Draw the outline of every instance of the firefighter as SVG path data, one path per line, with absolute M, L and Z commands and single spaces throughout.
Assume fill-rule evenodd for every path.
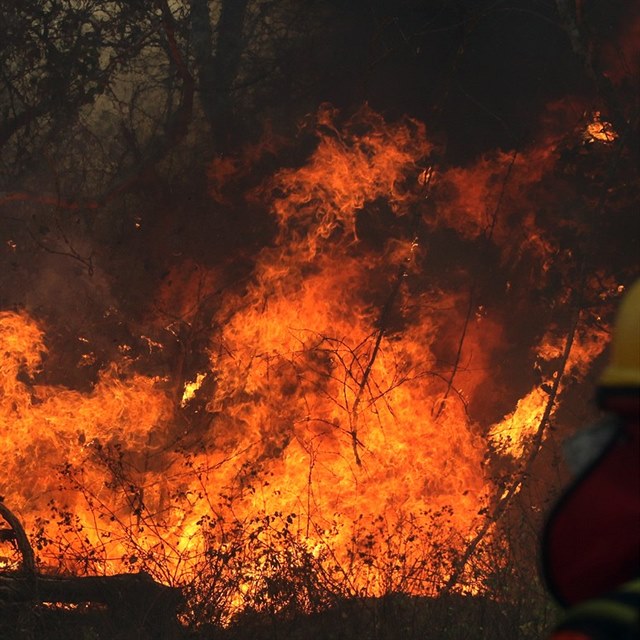
M 575 479 L 551 512 L 543 534 L 543 573 L 550 591 L 566 610 L 564 617 L 551 636 L 551 640 L 640 640 L 640 279 L 624 295 L 614 326 L 610 360 L 598 383 L 596 399 L 605 416 L 599 423 L 582 431 L 569 442 L 566 450 L 568 462 L 576 474 Z

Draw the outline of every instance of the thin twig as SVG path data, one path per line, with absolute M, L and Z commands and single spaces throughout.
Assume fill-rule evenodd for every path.
M 469 323 L 474 304 L 474 296 L 475 284 L 474 282 L 469 293 L 469 298 L 467 311 L 461 335 L 459 341 L 456 356 L 452 370 L 447 383 L 447 387 L 443 396 L 440 400 L 434 418 L 436 421 L 441 414 L 445 406 L 446 400 L 451 392 L 454 380 L 459 367 L 463 347 L 466 336 Z
M 368 386 L 369 379 L 375 362 L 379 352 L 382 340 L 387 330 L 390 315 L 403 282 L 407 274 L 406 262 L 402 262 L 399 267 L 393 287 L 380 314 L 374 347 L 365 368 L 357 389 L 356 396 L 349 414 L 350 432 L 354 457 L 357 465 L 361 467 L 361 461 L 358 451 L 358 438 L 359 408 L 364 391 Z M 424 199 L 428 197 L 432 179 L 434 174 L 433 167 L 428 167 L 423 173 L 422 190 Z M 417 225 L 418 214 L 414 211 L 413 226 Z
M 568 333 L 562 357 L 554 379 L 549 391 L 549 398 L 530 447 L 529 454 L 519 473 L 510 482 L 503 485 L 501 495 L 495 507 L 491 516 L 486 518 L 482 526 L 467 546 L 460 559 L 456 564 L 444 588 L 445 593 L 454 587 L 458 582 L 467 564 L 484 538 L 495 524 L 500 520 L 530 474 L 534 463 L 541 449 L 543 440 L 556 399 L 574 340 L 581 314 L 581 306 L 579 305 Z

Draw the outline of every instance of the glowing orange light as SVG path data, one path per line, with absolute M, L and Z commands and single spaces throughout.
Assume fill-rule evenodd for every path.
M 615 141 L 618 137 L 618 135 L 610 123 L 601 119 L 601 113 L 597 111 L 593 113 L 593 118 L 591 122 L 589 122 L 583 135 L 584 142 L 588 144 L 597 142 L 609 144 Z
M 46 364 L 45 327 L 25 313 L 0 313 L 0 442 L 7 455 L 0 469 L 0 490 L 41 544 L 40 563 L 57 569 L 114 573 L 144 566 L 165 582 L 187 582 L 204 570 L 212 551 L 227 559 L 222 571 L 242 575 L 229 599 L 230 617 L 276 569 L 260 549 L 276 550 L 283 564 L 292 544 L 336 580 L 347 576 L 351 594 L 381 595 L 391 590 L 434 594 L 452 575 L 451 563 L 437 551 L 445 544 L 462 553 L 482 522 L 496 488 L 484 471 L 488 444 L 507 456 L 522 457 L 543 416 L 556 378 L 546 371 L 564 352 L 566 336 L 556 331 L 543 336 L 537 351 L 542 380 L 515 402 L 507 416 L 487 430 L 469 410 L 492 381 L 495 354 L 505 341 L 505 321 L 491 304 L 470 299 L 468 292 L 415 284 L 428 246 L 415 227 L 452 229 L 466 241 L 481 237 L 495 243 L 503 258 L 528 250 L 544 278 L 559 250 L 537 226 L 535 210 L 514 204 L 521 190 L 538 183 L 552 155 L 548 149 L 534 149 L 525 157 L 496 152 L 466 168 L 424 169 L 431 147 L 424 124 L 407 118 L 391 125 L 367 108 L 339 126 L 339 113 L 327 107 L 317 115 L 317 146 L 303 166 L 278 170 L 249 196 L 269 204 L 278 226 L 273 243 L 255 255 L 252 276 L 236 288 L 221 286 L 222 273 L 189 260 L 175 263 L 149 306 L 148 335 L 141 335 L 140 359 L 163 356 L 180 362 L 173 374 L 145 375 L 134 368 L 133 346 L 120 344 L 118 360 L 105 366 L 88 392 L 38 382 L 38 373 Z M 572 376 L 583 376 L 608 339 L 605 330 L 579 328 L 564 366 Z M 389 219 L 407 224 L 395 236 L 384 226 L 369 247 L 360 233 L 367 208 L 382 199 Z M 225 180 L 244 171 L 236 158 L 218 158 L 212 163 L 211 196 L 224 202 Z M 499 215 L 507 207 L 517 211 L 523 241 L 511 243 L 512 226 Z M 508 166 L 516 186 L 497 197 L 495 185 Z M 425 209 L 426 187 L 440 190 L 443 206 Z M 471 594 L 483 589 L 477 578 L 463 576 L 458 589 Z M 200 339 L 197 364 L 187 362 L 193 336 Z M 82 355 L 79 365 L 94 365 L 94 352 Z M 245 562 L 240 571 L 232 563 L 234 552 Z M 514 295 L 515 283 L 504 283 L 505 296 Z M 421 567 L 407 578 L 405 567 Z M 400 569 L 391 560 L 403 557 Z

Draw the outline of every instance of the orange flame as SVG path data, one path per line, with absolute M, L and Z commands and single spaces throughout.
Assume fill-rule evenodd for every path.
M 4 427 L 1 436 L 8 460 L 0 472 L 0 487 L 36 539 L 42 565 L 110 573 L 142 565 L 166 582 L 186 582 L 213 565 L 211 550 L 225 559 L 220 572 L 239 575 L 226 606 L 230 614 L 250 598 L 262 578 L 277 570 L 260 548 L 291 554 L 291 540 L 328 575 L 345 581 L 350 594 L 378 595 L 391 590 L 433 594 L 449 577 L 454 562 L 441 549 L 462 552 L 484 517 L 494 486 L 485 473 L 486 431 L 468 409 L 492 381 L 491 358 L 503 338 L 503 318 L 477 304 L 472 296 L 425 283 L 425 251 L 416 238 L 414 223 L 451 228 L 464 238 L 478 238 L 492 225 L 492 242 L 508 252 L 509 216 L 495 217 L 498 205 L 512 210 L 514 193 L 497 202 L 494 175 L 511 162 L 519 190 L 539 180 L 550 152 L 533 148 L 526 158 L 498 154 L 467 169 L 449 168 L 435 179 L 427 157 L 431 149 L 424 125 L 409 119 L 390 125 L 366 108 L 340 128 L 335 111 L 325 106 L 317 118 L 318 146 L 303 168 L 280 170 L 251 196 L 269 200 L 280 229 L 273 245 L 259 252 L 251 281 L 216 298 L 218 306 L 207 330 L 207 370 L 181 371 L 179 381 L 139 374 L 125 358 L 105 368 L 88 394 L 37 382 L 46 349 L 44 327 L 25 314 L 0 313 L 0 405 Z M 175 267 L 152 307 L 173 313 L 150 323 L 177 336 L 176 322 L 193 328 L 218 286 L 218 275 L 189 263 Z M 520 456 L 543 413 L 548 394 L 545 380 L 517 402 L 515 410 L 490 429 L 489 438 L 506 454 Z M 358 232 L 362 211 L 381 198 L 403 230 L 385 235 L 375 250 L 363 243 Z M 583 376 L 606 342 L 605 332 L 578 333 L 565 367 L 574 376 Z M 520 220 L 528 239 L 518 247 L 536 256 L 542 274 L 557 249 L 537 227 L 534 212 L 524 211 Z M 541 342 L 537 357 L 548 363 L 563 351 L 562 339 L 550 333 Z M 434 179 L 445 206 L 426 214 L 421 208 Z M 162 347 L 156 336 L 144 338 L 152 352 Z M 237 172 L 239 167 L 229 160 L 224 171 Z M 222 198 L 221 185 L 211 189 Z M 240 555 L 247 563 L 237 570 Z
M 306 238 L 310 257 L 314 256 L 319 240 L 328 238 L 338 229 L 342 229 L 348 238 L 356 239 L 356 214 L 366 203 L 381 197 L 386 198 L 397 216 L 405 213 L 407 204 L 414 199 L 406 184 L 407 173 L 418 173 L 418 162 L 428 154 L 431 148 L 426 138 L 424 124 L 409 119 L 388 127 L 379 115 L 365 108 L 340 131 L 334 123 L 338 111 L 327 106 L 318 113 L 318 130 L 321 135 L 318 146 L 307 165 L 299 169 L 282 170 L 276 174 L 268 188 L 280 194 L 274 201 L 273 209 L 283 234 L 280 240 L 281 244 L 302 232 Z M 357 131 L 365 125 L 366 132 Z
M 597 111 L 593 113 L 592 121 L 588 123 L 585 131 L 583 135 L 583 138 L 586 143 L 598 142 L 607 144 L 612 143 L 618 138 L 618 135 L 609 122 L 602 120 L 600 112 Z
M 490 436 L 498 449 L 518 459 L 525 454 L 527 442 L 539 429 L 549 402 L 554 382 L 559 373 L 555 368 L 553 374 L 545 378 L 517 403 L 516 409 L 501 421 L 490 428 Z M 608 331 L 600 327 L 585 331 L 583 327 L 574 335 L 572 344 L 564 366 L 563 376 L 569 379 L 573 376 L 582 378 L 586 375 L 592 362 L 602 353 L 609 339 Z M 547 363 L 561 358 L 565 349 L 566 338 L 560 339 L 553 332 L 549 332 L 543 338 L 538 350 L 538 361 Z M 561 380 L 557 391 L 562 392 L 563 386 Z M 557 407 L 554 403 L 551 416 Z

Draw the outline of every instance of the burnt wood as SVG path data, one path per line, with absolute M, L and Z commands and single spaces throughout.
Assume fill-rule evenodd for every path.
M 66 576 L 44 575 L 36 571 L 34 554 L 20 521 L 9 509 L 0 498 L 0 516 L 10 525 L 10 529 L 2 528 L 0 534 L 3 540 L 14 542 L 22 555 L 22 563 L 19 571 L 0 572 L 0 614 L 16 607 L 50 607 L 57 605 L 85 605 L 105 610 L 112 625 L 125 632 L 125 637 L 132 633 L 138 638 L 152 640 L 175 640 L 182 636 L 182 629 L 177 619 L 177 615 L 184 602 L 184 597 L 181 589 L 160 584 L 145 572 L 107 576 Z M 61 610 L 60 615 L 78 616 L 78 612 Z
M 181 589 L 156 583 L 146 572 L 108 576 L 66 577 L 41 575 L 29 576 L 17 572 L 0 574 L 0 607 L 22 603 L 26 605 L 86 604 L 102 606 L 107 609 L 112 625 L 123 630 L 139 630 L 139 637 L 151 640 L 174 640 L 182 636 L 181 627 L 177 620 L 177 614 L 184 601 Z

